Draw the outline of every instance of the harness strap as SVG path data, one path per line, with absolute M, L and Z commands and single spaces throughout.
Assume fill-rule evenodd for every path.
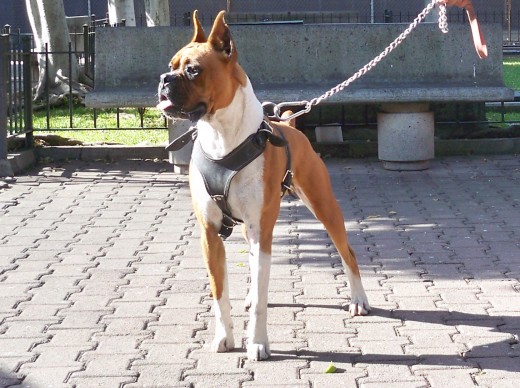
M 292 185 L 293 173 L 291 169 L 291 157 L 290 148 L 283 132 L 281 129 L 277 128 L 277 132 L 279 133 L 280 137 L 285 145 L 286 157 L 286 171 L 283 179 L 281 183 L 281 197 L 283 198 L 288 192 L 292 191 Z M 268 124 L 272 132 L 274 132 L 273 128 Z
M 181 135 L 176 138 L 170 143 L 165 147 L 166 151 L 177 151 L 181 149 L 185 146 L 191 141 L 193 141 L 196 136 L 197 132 L 197 127 L 195 126 L 191 126 L 185 133 Z
M 200 172 L 203 178 L 206 189 L 208 193 L 222 211 L 223 217 L 219 234 L 224 239 L 230 235 L 234 226 L 243 221 L 233 216 L 227 201 L 230 185 L 232 180 L 236 174 L 263 153 L 268 141 L 274 145 L 280 147 L 284 146 L 288 149 L 287 142 L 280 130 L 281 137 L 275 135 L 270 125 L 265 121 L 263 121 L 258 131 L 250 136 L 236 148 L 227 155 L 219 159 L 214 159 L 207 155 L 202 148 L 199 141 L 195 141 L 194 148 L 192 154 L 192 161 Z M 289 187 L 291 182 L 284 179 L 285 184 Z M 281 184 L 283 189 L 284 183 Z

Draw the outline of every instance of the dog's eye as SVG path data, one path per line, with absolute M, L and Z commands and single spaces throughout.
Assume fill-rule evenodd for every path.
M 198 66 L 192 65 L 187 65 L 185 69 L 185 72 L 188 78 L 188 79 L 192 80 L 200 74 L 200 69 Z

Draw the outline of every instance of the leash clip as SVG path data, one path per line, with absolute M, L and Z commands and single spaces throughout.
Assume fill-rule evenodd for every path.
M 266 102 L 262 103 L 264 110 L 265 115 L 270 119 L 277 121 L 289 121 L 307 113 L 312 109 L 312 103 L 306 100 L 301 101 L 291 102 L 283 102 L 278 104 L 271 102 Z M 305 106 L 304 109 L 295 112 L 290 115 L 282 117 L 282 113 L 281 110 L 286 107 L 293 107 L 295 106 Z

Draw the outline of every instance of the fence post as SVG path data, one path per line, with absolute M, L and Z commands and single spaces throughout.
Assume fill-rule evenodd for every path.
M 86 23 L 83 26 L 83 32 L 84 54 L 84 71 L 86 76 L 90 78 L 90 57 L 89 36 L 89 27 Z
M 7 111 L 6 106 L 7 102 L 8 84 L 7 80 L 8 76 L 8 67 L 10 63 L 9 57 L 10 35 L 0 35 L 0 177 L 5 176 L 10 176 L 14 175 L 11 165 L 7 158 L 8 157 L 7 148 Z
M 96 26 L 94 18 L 95 20 L 95 15 L 92 15 L 92 23 L 89 32 L 89 45 L 88 43 L 89 51 L 89 60 L 90 66 L 89 71 L 89 75 L 95 83 L 95 70 L 94 72 L 95 66 L 95 38 Z
M 27 36 L 22 37 L 23 63 L 23 90 L 24 112 L 24 123 L 26 135 L 26 147 L 32 148 L 34 144 L 33 129 L 33 105 L 32 82 L 31 59 L 31 38 Z

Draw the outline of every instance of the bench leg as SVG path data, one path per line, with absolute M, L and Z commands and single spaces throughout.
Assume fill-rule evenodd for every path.
M 434 159 L 434 114 L 429 110 L 429 104 L 388 104 L 383 106 L 383 112 L 378 113 L 378 154 L 379 158 L 383 163 L 384 168 L 390 170 L 423 170 L 429 168 L 429 160 Z
M 315 128 L 316 140 L 319 143 L 342 143 L 343 141 L 342 127 L 339 125 L 334 125 L 332 126 L 318 126 Z
M 193 142 L 191 142 L 181 149 L 177 151 L 169 151 L 169 162 L 174 165 L 174 172 L 182 174 L 187 174 L 193 146 Z M 168 120 L 168 125 L 169 143 L 175 139 L 186 132 L 191 126 L 191 121 L 187 120 L 175 119 L 177 120 Z

